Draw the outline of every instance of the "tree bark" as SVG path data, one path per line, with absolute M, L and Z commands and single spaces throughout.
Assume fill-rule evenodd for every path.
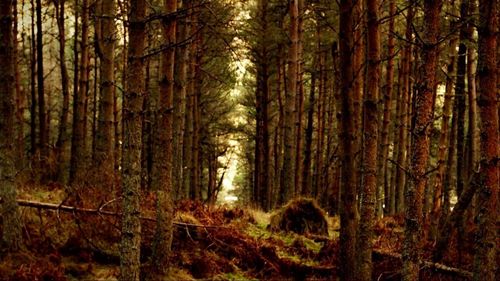
M 446 80 L 445 88 L 443 109 L 438 149 L 437 172 L 434 180 L 433 203 L 429 220 L 430 220 L 430 234 L 431 238 L 436 239 L 437 232 L 442 210 L 442 205 L 443 185 L 446 175 L 445 173 L 446 169 L 447 149 L 450 143 L 449 139 L 450 135 L 449 130 L 450 117 L 452 112 L 453 89 L 455 73 L 456 55 L 456 50 L 458 38 L 454 35 L 450 40 L 448 47 L 448 53 L 449 59 L 447 67 Z M 457 27 L 453 20 L 449 27 L 450 33 Z
M 282 179 L 280 189 L 280 193 L 279 204 L 283 204 L 293 196 L 295 192 L 295 165 L 296 133 L 294 129 L 296 117 L 296 106 L 298 62 L 299 28 L 299 15 L 298 0 L 293 0 L 289 2 L 289 11 L 290 17 L 289 34 L 290 42 L 287 59 L 288 59 L 288 68 L 286 84 L 284 126 L 285 126 L 284 139 L 284 158 L 282 172 Z
M 100 94 L 98 116 L 98 123 L 96 135 L 96 147 L 94 158 L 96 164 L 99 168 L 97 178 L 101 184 L 112 184 L 114 172 L 114 117 L 113 113 L 115 78 L 114 72 L 115 46 L 115 28 L 114 24 L 115 10 L 115 0 L 101 0 L 96 3 L 100 6 L 100 14 L 98 16 L 96 28 L 101 29 L 96 32 L 97 38 L 97 52 L 100 61 L 99 72 L 99 89 Z
M 86 160 L 86 149 L 85 145 L 86 131 L 86 110 L 88 87 L 88 63 L 89 59 L 88 36 L 88 27 L 89 13 L 88 0 L 83 0 L 81 9 L 82 9 L 81 23 L 82 29 L 82 37 L 80 46 L 80 60 L 78 74 L 78 90 L 75 92 L 73 109 L 73 123 L 71 151 L 70 166 L 70 184 L 74 184 L 78 179 L 80 181 Z
M 388 56 L 386 71 L 386 90 L 383 97 L 383 115 L 378 163 L 378 170 L 377 205 L 378 212 L 377 216 L 380 217 L 383 213 L 382 203 L 385 205 L 386 210 L 389 210 L 390 199 L 389 196 L 389 191 L 390 185 L 388 177 L 388 162 L 387 160 L 389 156 L 389 129 L 391 120 L 392 106 L 392 100 L 394 89 L 394 52 L 395 47 L 394 28 L 395 16 L 396 8 L 395 1 L 391 0 L 389 3 L 389 29 L 387 58 Z M 382 190 L 384 191 L 382 197 Z
M 13 12 L 12 0 L 0 1 L 0 62 L 2 66 L 0 70 L 0 129 L 0 170 L 0 196 L 2 200 L 0 207 L 0 212 L 2 215 L 2 222 L 0 236 L 0 243 L 7 251 L 12 252 L 18 251 L 21 245 L 22 234 L 21 231 L 21 224 L 16 201 L 16 189 L 15 180 L 16 172 L 15 168 L 14 139 L 15 97 L 15 84 L 11 82 L 15 80 L 15 75 L 13 55 L 14 41 L 12 29 L 14 19 Z
M 496 280 L 497 262 L 497 236 L 499 173 L 499 139 L 498 93 L 497 84 L 498 75 L 497 60 L 497 42 L 498 22 L 497 13 L 498 5 L 497 0 L 479 0 L 479 47 L 478 74 L 479 78 L 478 91 L 478 104 L 481 122 L 480 123 L 481 132 L 480 145 L 481 149 L 480 168 L 479 190 L 475 218 L 478 230 L 475 241 L 474 272 L 473 280 L 482 280 L 491 281 Z
M 58 164 L 57 179 L 62 182 L 64 181 L 64 175 L 66 167 L 66 153 L 68 137 L 67 127 L 68 125 L 70 96 L 69 89 L 69 77 L 66 62 L 66 54 L 65 50 L 66 46 L 65 27 L 65 1 L 58 2 L 54 2 L 59 36 L 59 57 L 60 63 L 61 83 L 63 100 L 62 104 L 61 115 L 59 123 L 59 129 L 56 144 L 56 153 Z
M 38 105 L 39 131 L 39 142 L 40 156 L 43 161 L 47 161 L 48 155 L 48 130 L 47 124 L 45 103 L 44 84 L 44 77 L 43 54 L 43 43 L 42 14 L 42 9 L 41 0 L 36 0 L 36 20 L 37 32 L 36 36 L 37 63 L 37 83 Z
M 430 147 L 429 133 L 433 122 L 433 113 L 432 109 L 434 93 L 436 82 L 436 71 L 438 56 L 439 17 L 442 5 L 442 1 L 424 0 L 424 24 L 423 45 L 421 50 L 420 79 L 417 84 L 416 101 L 414 115 L 415 125 L 412 133 L 413 137 L 411 152 L 411 160 L 410 167 L 411 175 L 410 179 L 411 181 L 405 193 L 405 228 L 403 250 L 403 280 L 407 281 L 419 279 L 420 264 L 421 260 L 420 253 L 420 242 L 421 227 L 423 216 L 423 195 L 427 181 L 427 169 Z
M 366 0 L 367 14 L 367 87 L 364 96 L 363 109 L 364 113 L 363 124 L 363 153 L 361 162 L 363 166 L 362 172 L 363 180 L 363 184 L 361 192 L 361 206 L 360 213 L 363 218 L 360 222 L 359 229 L 359 234 L 357 240 L 358 252 L 358 280 L 371 280 L 373 267 L 372 262 L 373 239 L 374 237 L 373 227 L 375 222 L 376 208 L 377 172 L 378 126 L 378 103 L 380 76 L 380 39 L 378 18 L 379 16 L 379 5 L 377 0 Z
M 354 280 L 353 273 L 357 271 L 356 264 L 356 233 L 358 216 L 357 212 L 356 193 L 356 187 L 358 182 L 356 178 L 356 170 L 354 157 L 355 147 L 352 141 L 356 135 L 355 130 L 353 102 L 354 97 L 353 84 L 354 75 L 352 47 L 354 46 L 353 29 L 354 24 L 353 15 L 354 2 L 350 0 L 340 0 L 340 7 L 339 35 L 340 49 L 340 69 L 342 69 L 340 76 L 340 97 L 341 101 L 340 128 L 340 156 L 342 164 L 341 196 L 340 207 L 340 262 L 343 266 L 340 269 L 340 281 Z
M 174 76 L 175 48 L 170 48 L 161 54 L 160 82 L 159 114 L 157 120 L 156 145 L 155 158 L 153 172 L 154 177 L 153 184 L 156 194 L 156 228 L 153 246 L 153 260 L 157 273 L 164 274 L 168 268 L 168 259 L 171 249 L 172 238 L 173 202 L 172 185 L 173 181 L 172 177 L 173 157 L 173 116 Z M 162 28 L 163 42 L 168 45 L 173 45 L 176 41 L 176 18 L 168 21 L 163 22 Z M 164 10 L 167 14 L 176 12 L 177 8 L 177 0 L 164 0 Z
M 123 147 L 122 170 L 122 181 L 123 185 L 122 195 L 123 199 L 122 232 L 120 248 L 120 280 L 135 281 L 139 281 L 140 269 L 140 250 L 141 234 L 140 211 L 141 155 L 142 109 L 145 88 L 144 73 L 144 65 L 142 57 L 145 45 L 145 25 L 144 21 L 146 9 L 146 0 L 130 0 L 128 59 L 128 67 L 126 73 L 126 81 L 124 97 L 123 114 Z

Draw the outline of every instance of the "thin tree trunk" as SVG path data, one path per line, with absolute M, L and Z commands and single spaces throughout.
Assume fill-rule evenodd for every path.
M 290 23 L 289 28 L 290 44 L 288 52 L 288 70 L 286 83 L 284 124 L 285 128 L 284 137 L 284 157 L 282 173 L 282 179 L 280 189 L 280 197 L 278 203 L 283 204 L 295 194 L 295 152 L 296 142 L 294 126 L 296 117 L 297 73 L 298 69 L 299 37 L 299 15 L 298 0 L 291 0 L 289 4 Z
M 315 96 L 317 75 L 317 70 L 316 72 L 319 50 L 317 50 L 314 56 L 313 70 L 311 72 L 311 81 L 310 92 L 308 101 L 307 116 L 307 124 L 305 138 L 304 161 L 303 165 L 302 186 L 302 195 L 308 197 L 312 196 L 312 187 L 311 166 L 313 134 L 314 126 L 313 127 L 314 115 L 314 108 L 316 104 L 316 100 Z
M 30 109 L 30 140 L 31 144 L 30 151 L 30 155 L 34 164 L 37 162 L 35 158 L 38 151 L 38 147 L 36 131 L 36 111 L 37 107 L 36 84 L 36 51 L 35 18 L 35 7 L 34 0 L 31 0 L 31 38 L 30 77 L 31 106 Z
M 297 7 L 298 12 L 297 27 L 297 81 L 296 110 L 295 133 L 296 140 L 295 147 L 295 165 L 294 192 L 294 196 L 301 194 L 302 171 L 303 169 L 302 155 L 303 151 L 303 136 L 302 138 L 303 130 L 304 100 L 303 70 L 304 69 L 303 52 L 303 28 L 304 6 L 304 0 L 298 0 Z
M 88 36 L 88 23 L 89 15 L 88 0 L 83 0 L 82 5 L 82 17 L 81 21 L 82 29 L 82 37 L 80 47 L 81 53 L 78 74 L 78 91 L 75 93 L 73 111 L 73 125 L 71 151 L 70 166 L 70 184 L 76 183 L 74 182 L 80 179 L 80 176 L 84 169 L 84 165 L 86 160 L 86 151 L 85 147 L 86 131 L 86 110 L 88 87 L 88 63 L 89 59 Z
M 45 103 L 44 86 L 44 77 L 43 54 L 43 45 L 42 14 L 42 9 L 41 0 L 36 0 L 36 22 L 37 30 L 36 39 L 37 45 L 37 82 L 38 104 L 39 130 L 39 142 L 40 156 L 42 161 L 46 161 L 48 157 L 48 130 L 47 124 Z
M 98 123 L 96 135 L 96 144 L 95 157 L 96 165 L 99 167 L 100 181 L 103 184 L 113 180 L 114 168 L 114 118 L 113 114 L 115 78 L 114 72 L 115 42 L 115 28 L 114 24 L 115 10 L 115 0 L 99 0 L 96 5 L 100 5 L 98 18 L 96 28 L 101 30 L 96 30 L 97 38 L 97 46 L 100 63 L 99 72 L 99 90 L 100 94 L 99 103 L 99 110 Z
M 15 99 L 16 103 L 15 122 L 17 130 L 16 131 L 16 147 L 15 152 L 17 160 L 16 163 L 16 168 L 19 169 L 24 168 L 25 162 L 25 150 L 24 127 L 24 114 L 26 106 L 26 97 L 24 91 L 21 86 L 21 76 L 19 68 L 19 64 L 18 39 L 18 15 L 17 0 L 13 0 L 13 35 L 13 52 L 12 52 L 14 64 L 15 82 Z
M 0 18 L 2 23 L 0 26 L 0 62 L 2 65 L 0 72 L 0 129 L 0 170 L 0 196 L 2 199 L 0 210 L 2 216 L 2 220 L 0 236 L 0 241 L 7 251 L 11 252 L 15 252 L 20 249 L 22 237 L 21 228 L 21 224 L 16 199 L 16 188 L 15 179 L 16 175 L 15 164 L 15 144 L 14 129 L 15 107 L 15 84 L 11 82 L 15 80 L 14 57 L 13 53 L 14 45 L 14 39 L 12 29 L 14 18 L 12 5 L 14 1 L 0 1 Z
M 172 180 L 173 154 L 173 121 L 174 117 L 173 112 L 174 78 L 175 48 L 170 48 L 161 54 L 160 84 L 159 113 L 157 120 L 156 145 L 155 158 L 153 169 L 153 187 L 156 193 L 156 227 L 153 245 L 153 263 L 158 274 L 165 274 L 168 267 L 168 259 L 171 249 L 172 237 L 172 223 L 174 210 L 173 207 Z M 174 45 L 176 41 L 176 19 L 164 22 L 162 28 L 163 42 L 168 45 Z M 177 0 L 164 0 L 164 10 L 167 14 L 176 12 L 177 8 Z
M 176 48 L 175 63 L 175 90 L 176 94 L 174 96 L 174 117 L 173 128 L 174 134 L 173 165 L 173 187 L 174 193 L 177 199 L 183 198 L 182 194 L 183 178 L 185 177 L 184 168 L 185 163 L 183 161 L 184 157 L 183 152 L 185 129 L 186 100 L 187 92 L 187 74 L 189 58 L 188 46 L 181 46 Z M 177 27 L 177 42 L 181 42 L 187 39 L 190 32 L 190 26 L 188 21 L 184 18 L 178 20 Z M 184 8 L 188 8 L 185 0 L 179 2 L 179 9 Z
M 436 83 L 436 68 L 438 60 L 438 43 L 440 15 L 442 4 L 442 0 L 424 0 L 424 27 L 423 42 L 421 58 L 422 59 L 419 70 L 421 74 L 420 79 L 417 84 L 416 107 L 414 111 L 415 115 L 415 125 L 412 133 L 413 137 L 411 152 L 410 172 L 411 171 L 410 183 L 405 193 L 405 227 L 403 249 L 403 280 L 407 281 L 414 280 L 419 280 L 420 262 L 420 258 L 421 228 L 423 216 L 423 195 L 427 181 L 427 169 L 430 147 L 430 141 L 429 136 L 431 125 L 433 121 L 433 114 L 432 109 L 434 92 Z
M 359 229 L 359 234 L 357 242 L 358 250 L 358 280 L 371 280 L 373 267 L 372 262 L 373 239 L 374 237 L 373 227 L 375 222 L 376 210 L 377 170 L 378 126 L 378 101 L 380 77 L 380 39 L 378 18 L 379 16 L 379 5 L 377 0 L 366 0 L 367 14 L 367 88 L 364 96 L 363 109 L 364 113 L 363 124 L 363 153 L 361 163 L 363 163 L 363 185 L 361 193 L 361 206 L 360 213 L 363 218 L 360 222 Z
M 412 48 L 411 44 L 412 40 L 412 28 L 414 14 L 413 7 L 410 7 L 408 11 L 405 39 L 408 41 L 404 49 L 403 59 L 401 72 L 402 80 L 401 92 L 400 122 L 398 142 L 399 147 L 397 157 L 397 163 L 403 167 L 405 167 L 408 160 L 408 155 L 409 151 L 406 148 L 409 142 L 408 138 L 409 124 L 409 111 L 410 111 L 408 102 L 410 99 L 411 94 L 410 85 L 411 60 L 412 54 Z M 407 179 L 406 171 L 398 168 L 396 171 L 396 205 L 396 213 L 403 213 L 405 206 L 404 207 L 405 200 L 404 191 Z
M 54 2 L 59 35 L 59 54 L 61 78 L 62 96 L 63 96 L 61 116 L 60 118 L 58 135 L 56 143 L 56 152 L 58 163 L 57 177 L 60 181 L 64 181 L 64 175 L 66 167 L 66 153 L 68 137 L 67 126 L 68 126 L 70 94 L 69 91 L 69 77 L 66 62 L 66 57 L 65 50 L 66 46 L 65 27 L 65 1 L 61 1 L 59 2 Z
M 395 50 L 394 25 L 396 8 L 395 1 L 391 0 L 389 3 L 389 28 L 387 57 L 388 57 L 386 73 L 386 90 L 384 93 L 383 114 L 383 118 L 381 132 L 380 149 L 378 163 L 378 184 L 377 192 L 378 212 L 377 216 L 380 217 L 383 213 L 383 207 L 380 206 L 384 204 L 386 209 L 389 210 L 389 195 L 388 168 L 387 160 L 389 155 L 389 129 L 391 120 L 392 104 L 394 77 L 394 54 Z M 384 191 L 384 196 L 382 196 L 382 188 Z
M 340 156 L 342 164 L 341 196 L 340 207 L 340 262 L 343 266 L 340 269 L 340 281 L 354 280 L 353 272 L 356 272 L 356 240 L 357 218 L 356 188 L 358 181 L 356 177 L 354 154 L 356 148 L 352 141 L 356 135 L 354 117 L 353 100 L 355 95 L 352 84 L 354 76 L 352 47 L 354 47 L 353 28 L 354 25 L 353 14 L 354 3 L 350 0 L 340 0 L 340 7 L 339 35 L 340 49 L 340 69 L 342 69 L 340 76 L 340 97 L 341 101 L 340 128 Z
M 498 167 L 499 155 L 499 138 L 498 93 L 497 43 L 498 21 L 497 15 L 498 0 L 479 0 L 479 14 L 480 14 L 478 31 L 479 35 L 479 47 L 478 74 L 479 78 L 478 91 L 478 104 L 480 116 L 481 137 L 480 144 L 481 149 L 479 191 L 477 201 L 475 220 L 477 224 L 477 229 L 474 262 L 474 275 L 473 280 L 496 281 L 497 265 L 497 238 L 499 175 L 500 171 Z
M 126 86 L 124 95 L 123 116 L 124 129 L 123 134 L 123 141 L 122 178 L 123 188 L 122 195 L 123 199 L 122 234 L 120 248 L 120 280 L 125 281 L 139 281 L 140 269 L 140 249 L 141 235 L 140 212 L 140 184 L 141 166 L 140 168 L 141 154 L 142 109 L 145 87 L 144 82 L 144 64 L 141 56 L 143 55 L 145 43 L 145 25 L 144 20 L 146 9 L 146 0 L 130 0 L 129 34 L 128 57 L 128 67 L 126 73 Z

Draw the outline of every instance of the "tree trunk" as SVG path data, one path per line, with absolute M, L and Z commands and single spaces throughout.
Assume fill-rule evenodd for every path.
M 16 168 L 20 169 L 24 168 L 25 164 L 25 152 L 24 125 L 25 121 L 24 118 L 24 114 L 26 106 L 26 97 L 24 91 L 21 86 L 21 76 L 19 64 L 18 39 L 18 15 L 17 0 L 13 0 L 13 36 L 13 59 L 14 63 L 15 83 L 15 99 L 16 103 L 15 122 L 17 130 L 16 131 L 16 147 L 15 152 L 17 160 L 16 163 Z
M 173 129 L 174 133 L 173 166 L 173 187 L 175 195 L 177 199 L 184 198 L 182 194 L 183 178 L 185 177 L 184 168 L 185 163 L 183 161 L 184 157 L 183 152 L 185 129 L 185 123 L 187 87 L 187 74 L 189 58 L 188 46 L 181 46 L 176 48 L 175 63 L 175 90 L 176 94 L 174 96 L 174 116 Z M 177 42 L 181 42 L 188 39 L 190 31 L 190 26 L 188 21 L 184 18 L 178 20 L 177 27 Z M 179 9 L 182 8 L 187 9 L 187 1 L 179 1 Z
M 304 104 L 304 96 L 303 73 L 304 66 L 303 55 L 303 28 L 304 6 L 304 0 L 298 0 L 297 7 L 298 12 L 297 15 L 297 81 L 296 110 L 295 133 L 296 139 L 294 157 L 295 155 L 294 165 L 295 173 L 294 184 L 295 182 L 293 197 L 301 194 L 301 188 L 303 164 L 302 160 L 303 146 L 303 126 Z
M 452 92 L 454 83 L 456 58 L 457 37 L 453 36 L 450 40 L 448 47 L 448 53 L 449 59 L 447 68 L 443 110 L 438 148 L 437 172 L 434 180 L 433 203 L 429 220 L 430 220 L 430 232 L 431 238 L 436 239 L 437 232 L 442 210 L 442 205 L 443 185 L 446 175 L 445 173 L 446 169 L 447 149 L 449 146 L 449 124 L 452 106 L 453 96 Z M 450 33 L 457 27 L 453 20 L 449 27 Z
M 140 212 L 140 184 L 141 166 L 140 168 L 141 154 L 142 109 L 145 87 L 144 82 L 144 65 L 142 57 L 144 51 L 145 41 L 145 25 L 144 21 L 146 8 L 146 0 L 130 0 L 129 29 L 128 62 L 128 67 L 126 73 L 126 81 L 124 97 L 123 114 L 123 122 L 124 126 L 123 137 L 122 180 L 123 188 L 122 195 L 123 199 L 122 232 L 120 251 L 120 280 L 125 281 L 139 281 L 140 269 L 140 249 L 141 235 Z
M 48 130 L 47 124 L 45 103 L 44 86 L 44 77 L 43 54 L 43 43 L 42 36 L 43 38 L 42 21 L 42 9 L 41 0 L 36 0 L 36 20 L 37 32 L 36 36 L 37 56 L 37 82 L 38 104 L 39 130 L 39 142 L 40 156 L 42 161 L 47 161 L 48 155 Z
M 341 101 L 340 116 L 340 156 L 342 164 L 341 196 L 340 207 L 340 262 L 343 266 L 340 269 L 340 281 L 354 280 L 353 272 L 356 272 L 356 233 L 358 216 L 357 212 L 356 193 L 356 189 L 357 183 L 354 158 L 355 148 L 352 141 L 356 134 L 355 130 L 353 102 L 354 97 L 353 84 L 354 75 L 352 50 L 354 45 L 353 30 L 354 23 L 353 16 L 353 11 L 354 5 L 352 0 L 340 0 L 340 7 L 339 35 L 340 49 L 340 69 L 342 70 L 340 74 L 340 97 Z
M 497 15 L 498 4 L 496 0 L 479 0 L 479 7 L 480 20 L 478 29 L 479 37 L 479 47 L 478 74 L 479 78 L 478 91 L 478 104 L 481 122 L 480 121 L 481 134 L 480 145 L 481 149 L 479 186 L 475 219 L 477 223 L 477 229 L 474 262 L 474 280 L 481 280 L 490 281 L 496 280 L 497 264 L 497 236 L 499 176 L 498 164 L 499 160 L 499 138 L 498 94 L 497 83 L 498 76 L 497 59 L 497 44 L 498 20 Z
M 319 43 L 318 45 L 318 49 L 314 55 L 313 69 L 311 72 L 311 81 L 310 92 L 308 100 L 307 117 L 307 124 L 305 138 L 304 161 L 303 165 L 302 186 L 302 195 L 308 197 L 312 196 L 312 187 L 311 166 L 313 134 L 314 108 L 316 104 L 315 96 L 317 75 L 317 71 L 316 71 L 319 52 Z
M 421 226 L 423 217 L 423 195 L 427 181 L 427 169 L 430 147 L 429 133 L 433 119 L 433 113 L 432 109 L 434 92 L 436 83 L 436 74 L 438 55 L 439 18 L 442 4 L 442 0 L 425 0 L 424 5 L 424 29 L 421 59 L 422 59 L 419 70 L 421 74 L 420 79 L 417 84 L 416 105 L 414 112 L 415 116 L 415 125 L 412 133 L 413 137 L 411 152 L 410 172 L 411 171 L 410 183 L 405 193 L 405 231 L 403 249 L 403 280 L 407 281 L 419 279 L 420 261 Z
M 30 61 L 30 92 L 31 96 L 30 117 L 30 144 L 31 142 L 30 151 L 30 155 L 32 159 L 33 164 L 36 164 L 35 156 L 38 150 L 37 138 L 36 133 L 36 111 L 37 107 L 36 84 L 36 55 L 35 22 L 35 7 L 34 0 L 31 0 L 31 47 L 30 54 L 31 52 Z
M 172 239 L 173 202 L 172 185 L 173 181 L 172 177 L 173 157 L 173 121 L 174 117 L 173 113 L 174 77 L 175 49 L 172 47 L 161 54 L 160 85 L 159 112 L 157 120 L 156 145 L 155 158 L 153 169 L 153 187 L 156 193 L 156 227 L 153 245 L 153 263 L 156 269 L 159 274 L 165 274 L 168 267 L 168 258 L 170 254 Z M 176 41 L 176 19 L 163 22 L 162 28 L 163 42 L 168 45 L 173 45 Z M 167 14 L 176 12 L 177 8 L 177 0 L 164 0 L 164 10 Z
M 86 110 L 88 86 L 88 63 L 89 59 L 88 36 L 88 25 L 89 15 L 88 0 L 83 0 L 82 5 L 82 16 L 81 20 L 82 30 L 82 35 L 80 51 L 80 60 L 78 74 L 78 90 L 75 92 L 73 109 L 73 125 L 71 151 L 70 166 L 70 184 L 74 184 L 76 180 L 80 180 L 86 160 L 86 150 L 85 146 L 86 130 Z
M 61 115 L 59 123 L 59 130 L 55 148 L 58 165 L 57 173 L 56 177 L 59 181 L 64 182 L 64 175 L 66 167 L 66 146 L 68 139 L 68 134 L 67 130 L 69 114 L 69 103 L 70 99 L 69 86 L 69 77 L 66 62 L 66 55 L 65 50 L 66 46 L 65 27 L 65 1 L 58 2 L 54 2 L 59 36 L 59 57 L 60 63 L 61 83 L 63 100 L 62 103 Z
M 280 193 L 279 204 L 283 204 L 293 196 L 295 192 L 295 160 L 296 137 L 294 127 L 296 115 L 297 76 L 298 67 L 299 23 L 299 15 L 298 0 L 291 0 L 289 4 L 290 23 L 289 28 L 290 44 L 288 52 L 288 70 L 286 83 L 284 124 L 285 128 L 284 137 L 284 158 L 282 172 L 282 179 L 280 189 Z
M 401 95 L 400 118 L 399 116 L 400 122 L 398 144 L 397 164 L 405 168 L 408 160 L 408 152 L 407 145 L 409 142 L 408 138 L 409 124 L 409 111 L 410 111 L 408 102 L 410 99 L 411 94 L 410 85 L 410 80 L 412 49 L 412 36 L 414 12 L 413 7 L 410 7 L 408 11 L 406 29 L 406 36 L 407 43 L 404 49 L 403 59 L 401 73 L 402 78 Z M 402 169 L 398 168 L 396 171 L 396 195 L 396 213 L 404 213 L 404 208 L 405 198 L 404 194 L 407 177 L 406 172 Z
M 112 184 L 114 172 L 114 117 L 113 113 L 115 78 L 114 72 L 115 42 L 115 28 L 114 24 L 115 10 L 115 0 L 101 0 L 96 3 L 100 6 L 100 14 L 98 16 L 96 28 L 101 29 L 96 31 L 97 36 L 97 46 L 100 63 L 99 72 L 99 89 L 100 91 L 98 124 L 97 128 L 96 137 L 95 164 L 99 167 L 98 176 L 100 184 L 110 183 Z
M 359 235 L 357 240 L 358 252 L 358 280 L 371 280 L 373 267 L 372 262 L 373 238 L 374 238 L 373 226 L 375 222 L 376 210 L 377 170 L 378 126 L 378 110 L 377 106 L 378 102 L 380 73 L 380 39 L 378 18 L 379 12 L 379 5 L 377 0 L 366 0 L 367 14 L 367 86 L 363 106 L 364 115 L 363 122 L 363 153 L 361 162 L 363 165 L 362 173 L 363 179 L 363 184 L 361 192 L 361 206 L 360 213 L 363 218 L 360 222 L 359 229 Z
M 2 199 L 0 206 L 0 212 L 2 215 L 2 220 L 0 236 L 2 246 L 9 252 L 13 252 L 18 251 L 21 245 L 22 234 L 21 231 L 21 224 L 16 201 L 16 187 L 15 182 L 16 172 L 15 168 L 14 139 L 15 97 L 15 84 L 11 82 L 15 80 L 15 73 L 13 55 L 14 41 L 12 29 L 14 19 L 12 1 L 0 1 L 0 62 L 2 65 L 0 72 L 0 129 L 0 170 L 0 196 Z
M 377 216 L 381 217 L 383 210 L 382 204 L 385 205 L 386 210 L 389 210 L 389 191 L 390 185 L 388 177 L 388 166 L 387 162 L 389 155 L 389 128 L 391 120 L 394 78 L 394 52 L 395 47 L 394 28 L 394 21 L 396 9 L 395 1 L 391 0 L 389 3 L 389 28 L 387 57 L 388 57 L 386 73 L 386 90 L 383 97 L 384 102 L 383 105 L 383 118 L 381 132 L 380 147 L 378 163 L 378 188 L 377 195 L 378 209 Z M 384 191 L 382 196 L 382 190 Z

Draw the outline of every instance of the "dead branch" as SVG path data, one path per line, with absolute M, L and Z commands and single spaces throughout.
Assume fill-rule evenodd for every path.
M 66 205 L 50 203 L 34 201 L 17 199 L 18 206 L 32 208 L 57 211 L 62 211 L 74 213 L 84 213 L 94 215 L 104 215 L 108 216 L 121 217 L 122 215 L 121 213 L 117 212 L 102 210 L 102 206 L 96 209 L 84 208 Z M 173 224 L 180 227 L 195 227 L 208 229 L 211 228 L 221 228 L 230 229 L 232 228 L 227 226 L 213 225 L 207 225 L 187 223 L 174 221 Z M 151 217 L 141 216 L 140 219 L 147 221 L 156 222 L 156 219 Z
M 473 275 L 472 272 L 444 265 L 445 264 L 436 263 L 427 261 L 423 261 L 421 267 L 422 268 L 427 268 L 434 269 L 435 271 L 453 275 L 469 279 L 472 279 Z M 379 250 L 374 250 L 372 254 L 377 255 L 384 257 L 389 257 L 395 259 L 402 259 L 402 255 L 396 253 Z

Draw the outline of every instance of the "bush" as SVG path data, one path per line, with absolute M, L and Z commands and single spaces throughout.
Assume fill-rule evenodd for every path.
M 298 234 L 305 234 L 307 233 L 328 236 L 328 224 L 325 216 L 325 212 L 320 208 L 314 199 L 304 198 L 297 198 L 292 200 L 273 214 L 270 219 L 270 229 L 273 231 L 277 231 L 294 232 Z

